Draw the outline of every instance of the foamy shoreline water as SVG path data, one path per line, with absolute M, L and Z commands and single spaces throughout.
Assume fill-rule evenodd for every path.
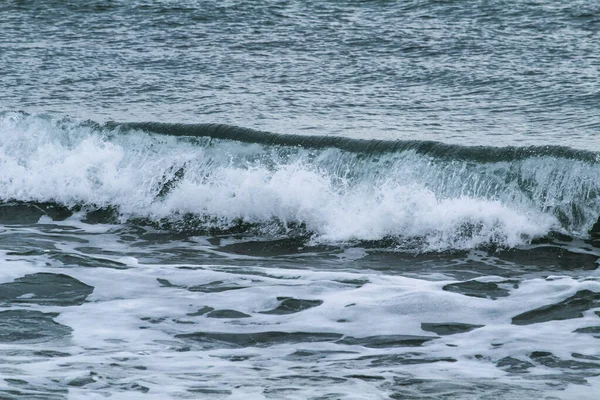
M 482 2 L 273 0 L 264 2 L 171 0 L 5 1 L 0 2 L 0 306 L 0 398 L 13 400 L 122 399 L 503 399 L 596 399 L 600 390 L 600 290 L 598 277 L 600 210 L 599 10 L 598 2 L 545 0 L 536 2 L 494 0 Z
M 56 223 L 45 217 L 38 224 L 7 227 L 2 235 L 3 243 L 21 243 L 17 248 L 3 252 L 2 289 L 4 293 L 2 323 L 20 327 L 19 333 L 1 337 L 5 380 L 3 394 L 36 398 L 94 398 L 98 396 L 190 398 L 217 397 L 291 398 L 329 395 L 340 398 L 430 397 L 449 396 L 464 398 L 530 398 L 547 392 L 558 398 L 593 398 L 597 385 L 594 323 L 600 282 L 596 269 L 597 250 L 579 254 L 563 250 L 563 259 L 575 269 L 563 270 L 553 262 L 558 247 L 545 245 L 503 253 L 469 252 L 422 257 L 357 248 L 296 248 L 266 241 L 259 247 L 254 240 L 192 237 L 177 239 L 167 232 L 143 231 L 122 225 L 86 225 L 71 219 Z M 47 281 L 44 286 L 24 287 L 19 282 Z M 46 336 L 25 338 L 29 328 Z M 34 251 L 37 242 L 47 250 Z

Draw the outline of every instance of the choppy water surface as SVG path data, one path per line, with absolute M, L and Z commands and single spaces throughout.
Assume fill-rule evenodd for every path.
M 598 384 L 598 313 L 600 284 L 596 273 L 598 250 L 570 252 L 561 245 L 540 245 L 490 254 L 482 251 L 417 256 L 355 247 L 308 246 L 293 240 L 262 241 L 231 237 L 185 237 L 114 225 L 83 225 L 71 220 L 56 223 L 43 216 L 38 224 L 8 225 L 2 235 L 4 247 L 2 277 L 3 310 L 1 314 L 2 394 L 4 398 L 93 398 L 101 396 L 167 398 L 496 398 L 594 398 Z
M 33 2 L 8 0 L 0 4 L 1 20 L 0 55 L 3 93 L 0 104 L 4 109 L 46 113 L 55 112 L 96 120 L 195 122 L 225 123 L 283 133 L 309 133 L 394 139 L 415 137 L 467 144 L 562 144 L 587 148 L 600 127 L 598 108 L 600 69 L 598 1 L 482 1 L 468 2 L 424 1 L 351 1 L 344 4 L 328 1 L 270 1 L 259 4 L 237 1 L 58 1 L 50 0 Z
M 10 399 L 148 398 L 365 399 L 597 399 L 600 392 L 600 241 L 600 161 L 598 97 L 600 4 L 596 2 L 348 2 L 239 2 L 9 1 L 0 4 L 0 359 L 0 397 Z

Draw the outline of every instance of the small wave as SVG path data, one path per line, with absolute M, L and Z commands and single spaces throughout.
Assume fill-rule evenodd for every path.
M 205 231 L 251 231 L 275 235 L 303 235 L 318 243 L 336 243 L 354 241 L 381 241 L 397 248 L 427 251 L 476 248 L 489 245 L 510 247 L 522 245 L 555 231 L 575 237 L 586 237 L 600 214 L 600 166 L 597 153 L 561 147 L 466 147 L 433 142 L 356 140 L 338 137 L 282 135 L 223 125 L 180 125 L 153 123 L 101 124 L 20 113 L 1 113 L 0 118 L 0 198 L 1 202 L 52 203 L 68 208 L 111 209 L 119 222 L 144 221 L 173 229 Z
M 120 123 L 110 122 L 104 125 L 108 129 L 119 129 L 123 131 L 139 130 L 163 135 L 197 137 L 208 137 L 217 139 L 276 146 L 298 146 L 308 149 L 318 149 L 335 148 L 350 152 L 371 155 L 409 151 L 446 160 L 453 160 L 470 161 L 484 163 L 521 160 L 533 157 L 547 157 L 562 158 L 592 162 L 599 162 L 600 158 L 597 152 L 574 149 L 562 146 L 529 146 L 521 147 L 509 146 L 505 147 L 463 146 L 433 141 L 408 140 L 398 141 L 374 140 L 365 140 L 333 136 L 318 136 L 314 135 L 306 136 L 291 134 L 280 134 L 221 124 L 179 124 L 150 122 Z

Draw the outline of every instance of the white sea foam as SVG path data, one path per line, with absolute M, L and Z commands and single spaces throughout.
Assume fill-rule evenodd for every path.
M 511 324 L 513 316 L 549 304 L 555 304 L 582 290 L 600 291 L 600 283 L 594 279 L 563 277 L 522 279 L 518 286 L 510 285 L 510 295 L 496 299 L 478 298 L 442 289 L 455 281 L 448 277 L 432 280 L 349 269 L 346 260 L 340 260 L 332 270 L 305 269 L 305 261 L 287 261 L 284 269 L 277 263 L 258 266 L 242 261 L 228 265 L 168 264 L 144 261 L 170 252 L 185 243 L 171 242 L 162 246 L 126 247 L 115 233 L 79 233 L 77 241 L 60 247 L 60 254 L 82 254 L 78 247 L 85 241 L 88 255 L 124 263 L 127 269 L 97 268 L 74 266 L 67 268 L 60 262 L 39 256 L 27 257 L 0 253 L 0 263 L 13 267 L 0 270 L 0 281 L 8 283 L 20 275 L 34 272 L 65 273 L 95 288 L 86 303 L 75 307 L 29 306 L 37 310 L 60 313 L 55 321 L 74 329 L 67 341 L 28 345 L 2 343 L 3 363 L 18 365 L 18 372 L 4 368 L 5 377 L 26 380 L 32 388 L 68 386 L 71 398 L 95 398 L 99 395 L 138 398 L 137 388 L 147 388 L 149 398 L 202 397 L 239 399 L 243 394 L 257 398 L 303 398 L 330 393 L 341 399 L 374 398 L 430 393 L 432 399 L 444 393 L 465 394 L 477 398 L 494 390 L 501 399 L 537 397 L 543 391 L 557 398 L 571 399 L 599 387 L 593 379 L 588 386 L 570 385 L 568 375 L 594 376 L 594 370 L 580 370 L 578 354 L 598 359 L 596 340 L 592 335 L 573 333 L 574 329 L 596 325 L 598 317 L 588 310 L 584 317 L 525 325 Z M 268 345 L 229 346 L 225 340 L 212 347 L 177 336 L 196 332 L 244 334 L 267 332 L 310 332 L 338 334 L 346 339 L 410 335 L 432 339 L 420 346 L 370 346 L 368 340 L 354 344 L 341 341 L 285 341 Z M 282 296 L 323 302 L 303 311 L 279 315 L 262 313 L 279 305 Z M 471 331 L 452 335 L 439 335 L 422 329 L 424 323 L 463 323 L 482 326 Z M 209 317 L 195 313 L 205 307 L 242 312 L 251 317 L 238 319 Z M 40 356 L 19 358 L 19 350 L 57 350 L 69 354 L 53 358 Z M 508 358 L 528 364 L 528 373 L 510 374 L 501 362 Z M 548 352 L 565 362 L 555 366 L 533 361 L 533 352 Z M 204 291 L 196 288 L 215 282 L 240 285 L 238 290 Z M 89 379 L 83 388 L 67 385 L 78 378 Z M 501 283 L 505 278 L 489 276 L 478 281 Z M 192 251 L 197 259 L 202 259 L 203 248 L 197 245 Z M 121 256 L 135 249 L 140 258 Z M 12 390 L 10 383 L 0 382 L 0 389 Z M 555 378 L 563 372 L 566 378 Z M 113 255 L 103 255 L 108 249 Z
M 356 155 L 336 150 L 308 150 L 187 138 L 180 138 L 136 132 L 124 133 L 81 123 L 10 113 L 0 118 L 0 194 L 3 200 L 54 202 L 69 206 L 81 204 L 97 207 L 115 206 L 123 219 L 141 217 L 156 220 L 176 220 L 186 214 L 196 215 L 205 223 L 226 227 L 240 220 L 266 226 L 274 224 L 303 224 L 317 242 L 375 241 L 388 237 L 426 250 L 464 249 L 491 243 L 515 247 L 555 229 L 575 235 L 584 235 L 594 221 L 598 206 L 583 198 L 578 206 L 580 192 L 591 193 L 591 186 L 574 188 L 569 172 L 553 170 L 546 160 L 525 160 L 516 172 L 505 163 L 476 166 L 452 161 L 443 162 L 410 151 L 364 160 Z M 582 179 L 595 172 L 581 163 L 573 162 Z M 524 189 L 517 186 L 524 180 L 531 182 Z M 566 216 L 567 220 L 559 222 L 557 217 Z

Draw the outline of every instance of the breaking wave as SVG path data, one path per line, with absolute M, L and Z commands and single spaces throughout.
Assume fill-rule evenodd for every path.
M 598 153 L 562 147 L 466 147 L 435 142 L 358 140 L 332 136 L 306 136 L 275 134 L 230 126 L 210 124 L 114 123 L 101 124 L 13 112 L 0 113 L 0 200 L 5 204 L 52 204 L 72 210 L 112 210 L 121 223 L 142 221 L 171 229 L 198 231 L 250 231 L 270 235 L 305 235 L 315 242 L 336 243 L 359 241 L 384 241 L 398 248 L 434 251 L 474 248 L 487 245 L 511 247 L 524 244 L 555 231 L 575 237 L 586 237 L 600 216 L 600 159 Z

